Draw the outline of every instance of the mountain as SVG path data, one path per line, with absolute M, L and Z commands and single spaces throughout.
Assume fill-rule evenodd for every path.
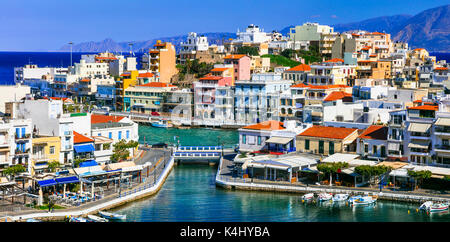
M 446 5 L 424 11 L 410 18 L 403 24 L 402 28 L 397 31 L 392 39 L 410 43 L 408 44 L 413 48 L 424 48 L 432 52 L 450 52 L 450 5 Z
M 392 16 L 385 16 L 374 18 L 369 19 L 358 22 L 349 23 L 345 24 L 337 24 L 333 26 L 336 32 L 342 32 L 352 30 L 366 30 L 372 32 L 381 32 L 392 33 L 396 31 L 408 20 L 413 16 L 410 15 L 396 15 Z
M 78 44 L 74 44 L 72 48 L 73 52 L 102 52 L 106 51 L 113 52 L 125 52 L 130 50 L 129 42 L 116 42 L 109 38 L 102 41 L 96 42 L 92 41 L 88 42 L 83 42 Z M 157 38 L 149 40 L 139 41 L 130 41 L 133 45 L 133 51 L 143 51 L 153 47 L 157 40 L 160 40 L 164 42 L 171 42 L 176 47 L 177 51 L 181 42 L 186 41 L 188 35 L 181 35 L 177 36 Z M 210 44 L 219 44 L 226 40 L 230 38 L 236 38 L 236 33 L 218 32 L 214 33 L 209 33 L 198 34 L 207 37 Z M 65 45 L 58 51 L 70 51 L 70 45 Z

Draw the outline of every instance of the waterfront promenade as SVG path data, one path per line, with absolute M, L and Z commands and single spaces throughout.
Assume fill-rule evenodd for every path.
M 152 169 L 148 176 L 143 179 L 143 182 L 132 187 L 119 190 L 120 192 L 111 194 L 99 200 L 75 207 L 57 210 L 50 212 L 39 210 L 33 210 L 5 212 L 0 214 L 0 218 L 4 218 L 7 217 L 13 221 L 24 221 L 31 218 L 36 219 L 41 219 L 46 221 L 51 220 L 63 220 L 69 216 L 85 216 L 89 214 L 94 214 L 101 210 L 110 209 L 138 199 L 155 194 L 161 187 L 174 165 L 174 160 L 171 155 L 171 151 L 166 150 L 150 149 L 143 148 L 145 151 L 140 158 L 135 160 L 135 164 L 142 164 L 149 161 L 152 162 Z
M 305 184 L 301 182 L 296 182 L 292 183 L 288 182 L 263 180 L 259 179 L 233 177 L 232 172 L 233 165 L 231 156 L 226 156 L 220 161 L 215 181 L 217 186 L 228 189 L 251 190 L 257 191 L 280 192 L 298 193 L 302 194 L 307 193 L 319 193 L 323 192 L 330 193 L 345 193 L 357 195 L 358 194 L 369 194 L 378 195 L 378 198 L 384 200 L 412 202 L 422 203 L 426 201 L 443 201 L 450 202 L 450 194 L 446 193 L 441 193 L 437 191 L 425 190 L 422 189 L 414 191 L 392 191 L 384 188 L 381 192 L 378 188 L 364 187 L 346 187 L 322 185 L 317 185 Z

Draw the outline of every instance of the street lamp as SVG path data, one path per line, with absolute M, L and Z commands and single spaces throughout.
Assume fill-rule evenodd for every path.
M 73 42 L 69 42 L 68 44 L 69 44 L 71 49 L 70 56 L 70 66 L 72 66 L 72 50 Z

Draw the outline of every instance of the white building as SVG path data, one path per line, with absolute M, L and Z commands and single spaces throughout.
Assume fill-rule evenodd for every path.
M 31 65 L 26 65 L 22 67 L 15 67 L 14 70 L 14 79 L 15 83 L 22 83 L 26 80 L 35 79 L 42 79 L 44 75 L 45 76 L 52 76 L 52 77 L 57 74 L 64 73 L 66 73 L 68 69 L 66 68 L 43 67 L 39 67 L 36 65 L 29 64 Z
M 236 34 L 237 38 L 232 41 L 232 43 L 261 43 L 270 42 L 272 37 L 271 34 L 269 34 L 265 32 L 257 26 L 253 24 L 252 24 L 247 27 L 245 32 L 242 32 L 238 30 Z
M 31 90 L 30 86 L 25 86 L 18 83 L 19 84 L 13 85 L 4 85 L 0 86 L 0 114 L 5 112 L 5 103 L 9 102 L 18 101 L 19 101 L 27 96 L 31 94 Z

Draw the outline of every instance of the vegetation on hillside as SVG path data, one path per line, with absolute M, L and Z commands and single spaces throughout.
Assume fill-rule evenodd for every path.
M 259 56 L 259 51 L 257 47 L 245 46 L 239 46 L 236 52 L 238 54 L 244 54 L 250 56 Z
M 199 62 L 197 59 L 192 61 L 188 60 L 187 60 L 185 64 L 178 64 L 177 67 L 179 71 L 178 76 L 179 74 L 179 80 L 183 80 L 185 75 L 188 74 L 194 74 L 196 78 L 198 78 L 203 76 L 207 74 L 214 68 L 213 64 L 206 63 L 204 62 Z
M 274 63 L 279 66 L 286 66 L 293 67 L 301 64 L 301 63 L 290 59 L 280 55 L 273 55 L 268 54 L 260 56 L 263 57 L 269 57 L 271 63 Z

